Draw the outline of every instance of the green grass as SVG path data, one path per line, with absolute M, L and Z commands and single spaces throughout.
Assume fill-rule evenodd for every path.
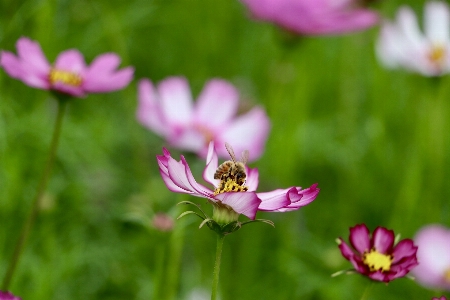
M 258 217 L 274 220 L 276 229 L 261 223 L 248 226 L 225 239 L 219 287 L 223 299 L 358 299 L 370 282 L 358 275 L 330 278 L 331 273 L 351 267 L 341 256 L 334 240 L 340 236 L 347 240 L 349 227 L 364 222 L 372 229 L 379 225 L 390 228 L 410 239 L 422 225 L 439 222 L 449 227 L 450 167 L 449 116 L 450 78 L 435 80 L 399 71 L 388 71 L 379 65 L 374 55 L 374 43 L 378 28 L 342 37 L 292 37 L 269 24 L 252 22 L 241 4 L 236 0 L 80 1 L 9 1 L 4 1 L 0 10 L 0 46 L 12 52 L 19 36 L 26 36 L 39 41 L 50 62 L 64 49 L 76 48 L 83 52 L 88 62 L 101 52 L 114 51 L 122 57 L 125 65 L 135 65 L 136 80 L 123 91 L 73 100 L 69 105 L 56 160 L 44 203 L 19 265 L 11 290 L 24 299 L 178 299 L 185 299 L 194 288 L 210 291 L 215 252 L 215 234 L 206 228 L 198 230 L 199 220 L 189 216 L 177 222 L 177 228 L 172 234 L 157 233 L 129 219 L 132 208 L 145 215 L 153 211 L 165 211 L 175 216 L 187 208 L 173 206 L 182 198 L 167 191 L 159 175 L 155 155 L 161 153 L 165 142 L 138 124 L 135 118 L 137 80 L 145 76 L 156 82 L 170 75 L 186 75 L 196 96 L 206 81 L 213 77 L 225 78 L 238 86 L 246 105 L 262 104 L 271 118 L 272 127 L 264 156 L 250 166 L 260 169 L 260 191 L 296 185 L 306 187 L 318 181 L 321 191 L 316 201 L 299 211 L 284 214 L 262 213 Z M 0 227 L 0 276 L 4 274 L 22 223 L 27 215 L 46 156 L 56 113 L 56 103 L 47 92 L 30 88 L 0 71 Z M 413 281 L 402 279 L 386 285 L 376 284 L 369 299 L 429 299 L 440 294 L 423 288 Z M 400 1 L 386 1 L 376 6 L 388 16 L 394 15 Z M 196 175 L 200 176 L 203 164 L 193 155 L 186 154 Z M 422 2 L 414 1 L 413 6 L 421 15 Z M 209 209 L 209 205 L 198 199 L 189 199 Z M 162 291 L 155 290 L 161 281 L 168 287 Z M 182 153 L 171 148 L 176 157 Z

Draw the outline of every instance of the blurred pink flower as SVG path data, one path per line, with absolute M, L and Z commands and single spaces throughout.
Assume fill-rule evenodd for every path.
M 0 291 L 0 300 L 21 300 L 21 298 L 15 296 L 11 293 L 10 292 L 6 292 Z
M 420 31 L 415 14 L 409 7 L 403 6 L 398 10 L 396 22 L 394 23 L 387 21 L 382 25 L 376 48 L 378 57 L 382 64 L 389 68 L 397 68 L 401 67 L 411 71 L 420 73 L 426 76 L 437 76 L 445 74 L 450 71 L 450 13 L 448 5 L 444 2 L 431 1 L 425 4 L 424 17 L 424 36 Z
M 444 296 L 439 297 L 441 298 L 434 297 L 430 300 L 446 300 L 448 299 Z
M 444 227 L 440 225 L 429 225 L 420 229 L 417 233 L 414 239 L 419 248 L 417 255 L 420 265 L 413 270 L 413 274 L 416 278 L 417 282 L 427 287 L 431 288 L 444 289 L 450 291 L 450 229 Z
M 245 114 L 236 117 L 239 101 L 239 94 L 235 87 L 225 80 L 214 79 L 207 82 L 194 106 L 189 86 L 185 78 L 179 77 L 171 77 L 160 82 L 156 89 L 148 79 L 144 79 L 139 82 L 139 103 L 137 111 L 137 118 L 139 122 L 163 137 L 174 147 L 191 151 L 196 153 L 202 157 L 206 156 L 209 142 L 213 141 L 216 145 L 224 145 L 225 141 L 230 142 L 239 153 L 246 149 L 250 151 L 250 160 L 255 160 L 262 155 L 270 127 L 269 120 L 264 110 L 260 107 L 256 107 Z M 218 153 L 220 157 L 229 157 L 224 147 L 220 147 Z
M 50 65 L 42 51 L 40 45 L 36 42 L 22 36 L 17 42 L 16 45 L 18 56 L 6 51 L 1 52 L 0 64 L 11 77 L 21 80 L 26 84 L 32 87 L 48 90 L 50 89 L 76 97 L 83 97 L 88 93 L 97 93 L 113 91 L 121 89 L 128 85 L 132 79 L 134 70 L 131 66 L 120 70 L 116 70 L 120 62 L 119 56 L 113 53 L 107 53 L 96 57 L 90 66 L 86 66 L 83 56 L 78 50 L 73 49 L 64 51 L 58 55 L 54 64 Z
M 236 181 L 232 182 L 225 188 L 219 189 L 220 180 L 214 178 L 214 174 L 218 168 L 218 157 L 212 141 L 209 145 L 205 168 L 203 172 L 203 179 L 214 187 L 214 191 L 196 182 L 184 157 L 182 155 L 180 161 L 177 161 L 171 157 L 170 152 L 164 148 L 163 155 L 158 155 L 157 158 L 161 175 L 166 185 L 170 191 L 178 193 L 185 193 L 194 196 L 208 199 L 210 203 L 214 205 L 214 215 L 221 214 L 225 211 L 237 217 L 242 214 L 253 220 L 258 210 L 262 211 L 283 212 L 296 210 L 308 204 L 314 200 L 319 192 L 316 183 L 304 190 L 299 187 L 293 187 L 285 189 L 278 189 L 271 192 L 259 193 L 255 192 L 259 183 L 258 174 L 258 170 L 246 167 L 246 178 L 245 185 L 238 185 Z
M 369 230 L 365 224 L 360 224 L 350 228 L 349 240 L 353 249 L 345 243 L 343 239 L 339 237 L 339 247 L 343 256 L 352 263 L 355 271 L 367 276 L 371 279 L 377 281 L 389 282 L 397 278 L 403 277 L 413 268 L 418 264 L 416 256 L 417 248 L 411 239 L 404 239 L 394 246 L 394 231 L 381 227 L 377 227 L 371 237 Z
M 254 17 L 261 20 L 269 21 L 294 32 L 307 35 L 322 35 L 341 34 L 365 29 L 374 25 L 378 22 L 378 15 L 376 12 L 363 8 L 358 5 L 359 0 L 241 0 L 249 9 Z

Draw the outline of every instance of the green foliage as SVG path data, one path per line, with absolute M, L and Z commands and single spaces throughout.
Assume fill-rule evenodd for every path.
M 429 223 L 440 223 L 449 226 L 450 166 L 449 114 L 450 78 L 432 79 L 382 68 L 375 59 L 373 44 L 379 29 L 338 37 L 293 37 L 268 24 L 251 21 L 243 6 L 237 0 L 71 1 L 66 0 L 32 1 L 4 0 L 0 12 L 0 43 L 2 49 L 13 50 L 16 40 L 23 35 L 38 40 L 50 61 L 64 49 L 79 48 L 89 63 L 99 53 L 115 51 L 123 58 L 123 64 L 136 66 L 136 81 L 123 91 L 77 99 L 69 103 L 55 164 L 47 193 L 11 287 L 11 291 L 25 299 L 187 299 L 193 288 L 210 290 L 215 249 L 215 234 L 208 230 L 198 230 L 199 218 L 178 219 L 173 233 L 159 233 L 130 219 L 130 203 L 140 203 L 137 208 L 143 215 L 161 211 L 175 217 L 184 211 L 174 207 L 181 197 L 167 191 L 159 175 L 155 154 L 161 154 L 164 141 L 138 124 L 135 118 L 137 80 L 145 76 L 156 82 L 170 75 L 186 75 L 196 95 L 210 77 L 226 78 L 241 90 L 243 110 L 257 103 L 265 106 L 273 126 L 264 156 L 250 166 L 260 170 L 260 192 L 297 185 L 307 187 L 318 181 L 321 191 L 316 201 L 299 211 L 284 214 L 260 213 L 257 217 L 273 220 L 276 228 L 257 223 L 228 236 L 224 244 L 219 288 L 222 299 L 358 299 L 370 282 L 357 275 L 330 278 L 333 272 L 351 267 L 341 256 L 334 241 L 339 235 L 347 239 L 349 226 L 364 222 L 372 229 L 379 225 L 393 229 L 404 238 L 413 236 L 420 227 Z M 0 276 L 4 273 L 23 222 L 27 215 L 46 156 L 56 113 L 56 103 L 47 92 L 30 88 L 0 71 Z M 376 284 L 369 299 L 430 299 L 433 293 L 406 278 L 386 285 Z M 400 1 L 386 1 L 375 4 L 388 16 L 392 17 Z M 195 175 L 199 177 L 204 163 L 192 155 L 186 154 Z M 203 209 L 212 208 L 204 199 L 182 198 L 202 205 Z M 415 9 L 423 9 L 420 1 L 412 1 Z M 170 149 L 177 156 L 181 153 Z

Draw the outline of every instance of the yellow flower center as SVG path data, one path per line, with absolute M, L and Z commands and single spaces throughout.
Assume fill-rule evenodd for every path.
M 194 126 L 197 131 L 201 134 L 203 135 L 204 139 L 205 145 L 209 145 L 210 142 L 213 141 L 214 137 L 214 135 L 212 131 L 208 128 L 202 125 L 196 124 Z
M 369 267 L 371 272 L 372 271 L 376 271 L 380 270 L 384 272 L 386 272 L 390 270 L 391 265 L 393 258 L 391 255 L 388 255 L 377 252 L 375 249 L 371 249 L 369 253 L 365 252 L 363 256 L 363 263 Z
M 446 48 L 441 45 L 435 45 L 431 50 L 428 55 L 429 60 L 433 63 L 437 65 L 441 65 L 444 61 L 446 52 Z
M 222 193 L 229 192 L 244 192 L 248 190 L 248 187 L 243 185 L 240 185 L 230 178 L 229 177 L 226 181 L 222 180 L 219 184 L 219 186 L 215 189 L 214 194 L 215 195 Z
M 444 272 L 444 276 L 443 277 L 445 282 L 449 283 L 450 285 L 450 268 L 449 268 Z
M 52 85 L 59 82 L 67 85 L 76 86 L 80 86 L 82 82 L 82 78 L 77 74 L 72 72 L 62 70 L 52 69 L 51 70 L 49 76 L 49 80 Z

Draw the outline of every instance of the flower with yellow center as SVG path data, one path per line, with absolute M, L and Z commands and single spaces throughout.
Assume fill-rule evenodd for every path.
M 418 264 L 416 256 L 417 248 L 411 239 L 404 239 L 394 246 L 394 231 L 381 227 L 377 227 L 371 236 L 366 224 L 360 224 L 350 228 L 350 243 L 352 247 L 346 244 L 342 238 L 338 239 L 339 247 L 343 256 L 352 263 L 355 271 L 369 277 L 371 279 L 377 281 L 389 282 L 397 278 L 403 277 L 413 268 Z

